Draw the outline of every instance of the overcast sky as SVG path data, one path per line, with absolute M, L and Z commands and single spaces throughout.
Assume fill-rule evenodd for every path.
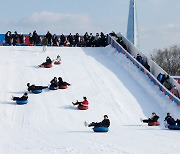
M 0 0 L 1 7 L 0 12 L 1 16 L 0 33 L 5 33 L 9 30 L 13 32 L 16 30 L 18 32 L 28 33 L 36 30 L 38 34 L 45 34 L 48 29 L 51 33 L 62 34 L 62 33 L 66 34 L 79 32 L 80 34 L 84 34 L 86 31 L 95 33 L 100 32 L 108 33 L 114 30 L 116 33 L 120 32 L 126 36 L 127 24 L 128 18 L 129 0 L 32 0 L 28 1 L 24 0 Z M 175 44 L 179 45 L 180 37 L 180 0 L 136 0 L 137 12 L 139 31 L 140 49 L 146 53 L 151 51 L 156 48 L 157 49 L 162 49 L 171 46 Z

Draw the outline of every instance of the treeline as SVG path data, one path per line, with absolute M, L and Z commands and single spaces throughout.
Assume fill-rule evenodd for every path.
M 168 48 L 164 48 L 163 50 L 161 49 L 155 49 L 153 53 L 152 55 L 151 53 L 151 59 L 154 61 L 170 75 L 173 76 L 180 76 L 180 46 L 175 45 L 173 46 L 172 46 Z

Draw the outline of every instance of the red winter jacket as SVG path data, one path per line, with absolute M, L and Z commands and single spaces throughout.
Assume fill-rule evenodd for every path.
M 85 101 L 82 101 L 81 105 L 84 106 L 88 106 L 88 104 L 89 104 L 87 100 L 83 100 Z

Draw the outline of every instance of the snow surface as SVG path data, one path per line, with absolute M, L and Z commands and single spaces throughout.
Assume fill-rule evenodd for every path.
M 166 154 L 178 154 L 180 150 L 179 142 L 180 136 L 180 131 L 170 131 L 164 127 L 164 118 L 167 112 L 171 112 L 175 118 L 180 118 L 180 108 L 159 91 L 157 87 L 124 56 L 110 46 L 103 48 L 74 48 L 48 47 L 46 52 L 42 52 L 42 47 L 15 47 L 0 47 L 0 109 L 0 154 L 64 154 L 68 153 L 73 154 Z M 72 84 L 68 89 L 55 91 L 45 90 L 40 94 L 33 94 L 29 93 L 29 103 L 25 105 L 18 105 L 10 100 L 10 96 L 21 96 L 27 89 L 26 85 L 28 81 L 37 85 L 48 85 L 51 79 L 56 76 L 57 77 L 61 76 L 63 80 Z M 104 113 L 108 115 L 111 122 L 110 131 L 107 133 L 96 133 L 90 128 L 84 127 L 84 121 L 102 121 Z M 152 112 L 156 112 L 160 117 L 161 125 L 151 127 L 140 122 L 140 117 L 145 118 L 150 117 Z M 48 55 L 54 60 L 58 54 L 62 59 L 62 65 L 55 65 L 51 68 L 40 68 L 36 67 L 43 62 Z M 82 111 L 71 105 L 71 101 L 82 100 L 83 95 L 87 97 L 90 104 L 88 110 Z

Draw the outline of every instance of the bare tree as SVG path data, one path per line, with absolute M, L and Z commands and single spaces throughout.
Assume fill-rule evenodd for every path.
M 166 48 L 163 50 L 159 49 L 155 49 L 152 55 L 151 54 L 151 59 L 154 61 L 169 74 L 173 76 L 179 75 L 180 77 L 180 47 L 176 45 L 172 46 L 168 48 Z

